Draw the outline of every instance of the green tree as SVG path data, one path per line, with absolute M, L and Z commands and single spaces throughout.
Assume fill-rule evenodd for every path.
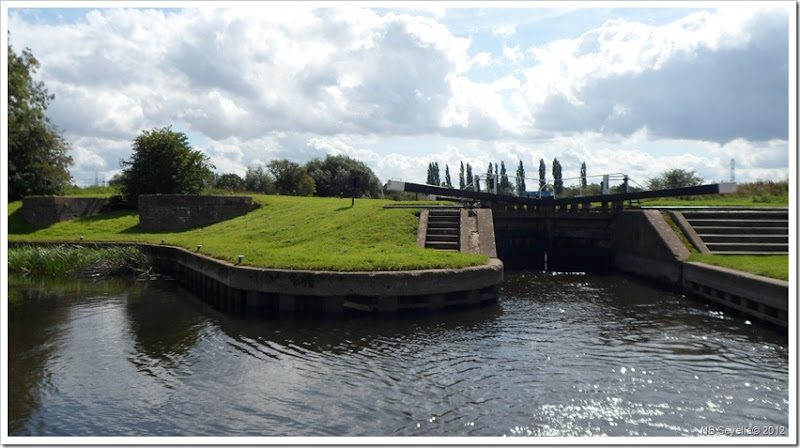
M 198 194 L 213 179 L 212 166 L 208 158 L 201 151 L 192 149 L 186 135 L 181 132 L 173 132 L 170 126 L 164 128 L 145 131 L 136 138 L 132 146 L 133 152 L 131 159 L 121 161 L 122 172 L 119 180 L 122 196 L 133 205 L 140 194 Z
M 494 175 L 494 171 L 493 164 L 490 162 L 487 169 L 486 184 L 487 192 L 493 192 L 494 187 L 497 181 Z
M 584 161 L 581 165 L 580 172 L 580 186 L 582 190 L 586 188 L 587 186 L 587 181 L 586 164 Z
M 315 181 L 308 173 L 305 167 L 285 159 L 271 161 L 267 167 L 275 179 L 274 185 L 277 193 L 282 195 L 301 196 L 310 196 L 314 194 L 315 190 Z
M 560 195 L 563 191 L 562 168 L 560 163 L 557 158 L 554 158 L 552 165 L 552 170 L 554 182 L 553 184 L 554 188 L 556 194 Z
M 430 162 L 428 168 L 428 172 L 426 182 L 429 185 L 437 185 L 437 186 L 441 185 L 440 174 L 440 170 L 437 162 Z
M 245 191 L 267 194 L 275 194 L 274 180 L 270 174 L 262 167 L 260 166 L 256 168 L 248 167 L 244 180 Z
M 511 186 L 507 173 L 504 161 L 500 161 L 500 165 L 499 180 L 500 178 L 498 189 L 499 193 L 505 195 L 513 195 L 513 189 Z
M 453 188 L 451 177 L 449 170 L 449 167 L 446 163 L 445 176 L 445 181 L 443 185 L 447 187 L 448 188 Z
M 324 197 L 360 197 L 377 198 L 381 197 L 382 188 L 379 180 L 372 170 L 362 162 L 344 155 L 327 155 L 324 160 L 317 158 L 311 160 L 305 166 L 308 173 L 315 181 L 316 195 Z
M 539 188 L 541 189 L 546 183 L 546 168 L 545 164 L 544 159 L 540 159 L 539 168 Z
M 474 191 L 478 191 L 473 184 L 474 183 L 474 179 L 471 166 L 468 162 L 466 168 L 466 185 L 469 186 L 471 185 Z
M 464 190 L 466 185 L 465 180 L 465 169 L 463 161 L 462 160 L 460 164 L 459 179 L 459 189 Z
M 517 195 L 522 195 L 526 191 L 525 176 L 525 172 L 522 160 L 520 160 L 516 173 L 516 191 Z
M 29 195 L 54 195 L 63 194 L 64 188 L 70 185 L 72 179 L 68 169 L 73 159 L 67 155 L 70 146 L 45 114 L 49 102 L 56 97 L 48 92 L 43 82 L 34 80 L 33 75 L 39 67 L 39 63 L 28 48 L 24 49 L 21 55 L 17 55 L 9 43 L 8 50 L 8 194 L 9 200 L 17 200 Z
M 228 190 L 238 192 L 245 190 L 245 180 L 241 177 L 236 174 L 232 173 L 228 173 L 219 176 L 215 178 L 214 183 L 214 187 Z
M 659 190 L 677 188 L 701 185 L 703 183 L 703 179 L 696 175 L 695 171 L 676 168 L 664 172 L 660 175 L 654 178 L 649 179 L 647 183 L 648 189 L 653 190 Z

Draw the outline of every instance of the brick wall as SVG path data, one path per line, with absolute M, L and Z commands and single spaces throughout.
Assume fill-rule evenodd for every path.
M 181 230 L 208 225 L 245 214 L 254 208 L 251 197 L 247 196 L 178 195 L 140 195 L 138 199 L 139 219 L 140 227 L 149 230 Z
M 45 227 L 58 222 L 96 214 L 103 212 L 110 211 L 110 199 L 101 197 L 72 197 L 50 196 L 31 196 L 23 199 L 23 205 L 20 211 L 25 220 L 36 226 Z

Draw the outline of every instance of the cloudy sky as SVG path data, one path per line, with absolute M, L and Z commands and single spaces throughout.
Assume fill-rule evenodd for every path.
M 169 3 L 170 8 L 153 9 L 164 4 L 127 2 L 79 4 L 89 9 L 44 3 L 4 2 L 2 32 L 17 53 L 27 46 L 42 65 L 37 75 L 56 96 L 48 115 L 72 144 L 72 176 L 80 186 L 111 178 L 120 169 L 119 160 L 130 158 L 132 140 L 144 130 L 171 125 L 211 158 L 217 172 L 244 175 L 245 170 L 283 157 L 300 163 L 329 154 L 345 154 L 367 163 L 384 182 L 392 178 L 424 183 L 429 161 L 450 166 L 455 182 L 461 160 L 484 172 L 489 162 L 504 161 L 511 175 L 521 159 L 529 177 L 536 177 L 540 158 L 546 160 L 549 178 L 552 159 L 559 158 L 565 178 L 576 178 L 584 161 L 590 176 L 624 172 L 640 184 L 670 168 L 691 168 L 708 182 L 729 181 L 732 158 L 737 182 L 786 179 L 795 161 L 794 110 L 796 2 L 665 3 L 369 3 Z

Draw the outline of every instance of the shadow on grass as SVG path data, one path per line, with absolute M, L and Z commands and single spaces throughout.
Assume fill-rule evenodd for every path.
M 108 212 L 76 218 L 74 221 L 78 223 L 86 223 L 99 222 L 131 216 L 138 215 L 138 211 L 134 210 L 118 210 L 116 211 Z
M 31 224 L 26 221 L 21 212 L 20 208 L 8 216 L 8 235 L 20 235 L 31 234 L 46 227 L 38 227 Z

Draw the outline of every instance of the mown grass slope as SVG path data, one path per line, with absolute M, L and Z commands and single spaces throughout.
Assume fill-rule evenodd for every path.
M 697 253 L 690 254 L 689 261 L 698 262 L 723 267 L 767 277 L 789 281 L 789 255 L 705 255 Z
M 441 268 L 458 268 L 484 264 L 489 260 L 483 256 L 418 248 L 416 244 L 417 218 L 418 209 L 384 209 L 383 205 L 397 203 L 389 200 L 357 200 L 352 208 L 349 199 L 253 195 L 253 201 L 259 207 L 246 215 L 204 227 L 185 231 L 159 232 L 142 230 L 138 225 L 138 213 L 134 211 L 119 211 L 58 223 L 46 228 L 38 229 L 26 223 L 19 212 L 21 201 L 9 203 L 9 241 L 78 241 L 82 235 L 85 241 L 119 241 L 160 243 L 163 238 L 166 244 L 196 250 L 196 245 L 202 245 L 201 253 L 235 263 L 238 255 L 244 255 L 243 265 L 277 268 L 346 271 L 405 270 Z

